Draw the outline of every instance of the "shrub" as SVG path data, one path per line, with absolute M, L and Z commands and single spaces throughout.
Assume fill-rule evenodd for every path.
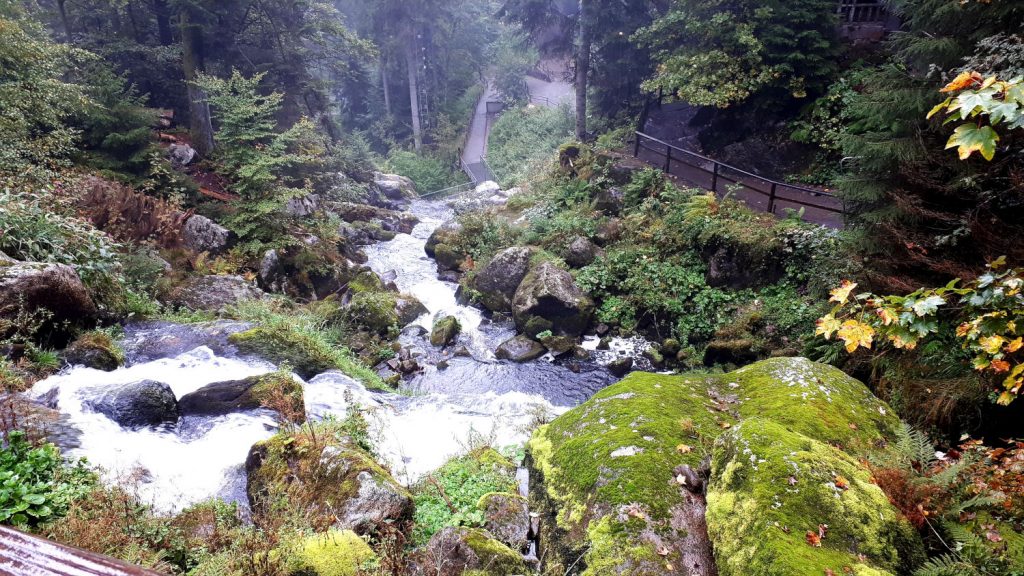
M 537 163 L 549 159 L 564 142 L 572 138 L 573 118 L 571 110 L 566 104 L 557 108 L 531 106 L 506 112 L 494 124 L 488 141 L 488 160 L 501 186 L 510 187 L 520 184 L 535 171 Z
M 425 544 L 434 533 L 447 526 L 482 526 L 484 519 L 482 514 L 476 506 L 481 497 L 492 492 L 516 492 L 516 484 L 514 479 L 515 467 L 509 460 L 491 448 L 478 448 L 466 455 L 450 460 L 439 469 L 417 483 L 413 488 L 415 507 L 413 543 L 419 545 Z
M 85 495 L 96 483 L 96 476 L 80 461 L 69 467 L 65 467 L 56 447 L 51 444 L 34 447 L 27 439 L 23 431 L 11 431 L 6 438 L 6 446 L 0 449 L 0 522 L 18 525 L 36 526 L 64 515 L 72 501 Z
M 449 163 L 439 158 L 425 154 L 420 154 L 396 148 L 392 150 L 387 159 L 387 166 L 389 170 L 411 179 L 420 193 L 425 194 L 453 186 L 466 181 L 466 176 Z

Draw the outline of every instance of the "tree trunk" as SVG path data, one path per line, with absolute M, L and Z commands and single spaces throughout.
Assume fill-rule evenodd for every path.
M 579 0 L 579 20 L 578 41 L 576 57 L 576 76 L 575 80 L 576 100 L 576 139 L 583 141 L 587 135 L 587 95 L 591 56 L 592 28 L 587 8 L 592 0 Z
M 195 83 L 202 68 L 202 37 L 200 29 L 191 23 L 188 9 L 182 9 L 179 15 L 182 41 L 182 53 L 183 71 L 187 85 L 190 117 L 190 128 L 192 139 L 192 146 L 202 155 L 207 155 L 214 150 L 213 130 L 209 106 L 205 94 Z
M 66 0 L 59 0 L 57 2 L 62 23 L 65 33 L 67 42 L 70 44 L 72 41 L 72 32 L 70 23 L 66 9 Z
M 162 46 L 168 46 L 173 44 L 173 33 L 170 20 L 170 13 L 166 0 L 153 0 L 153 10 L 155 15 L 158 31 L 159 41 Z
M 420 153 L 423 141 L 421 125 L 419 95 L 418 72 L 419 65 L 415 47 L 415 36 L 410 32 L 407 44 L 406 56 L 408 72 L 412 123 L 415 150 Z
M 386 58 L 382 57 L 380 61 L 381 79 L 383 92 L 385 111 L 389 117 L 392 113 L 390 88 L 387 67 L 388 63 Z

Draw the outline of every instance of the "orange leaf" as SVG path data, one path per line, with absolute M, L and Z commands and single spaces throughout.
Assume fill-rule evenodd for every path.
M 843 490 L 847 490 L 849 487 L 849 483 L 844 477 L 840 476 L 836 476 L 834 482 L 837 487 Z
M 990 365 L 990 368 L 997 373 L 1007 372 L 1010 368 L 1009 362 L 1002 360 L 993 360 Z
M 982 76 L 976 72 L 963 72 L 939 91 L 945 93 L 960 91 L 982 81 Z
M 807 531 L 806 536 L 806 540 L 808 544 L 814 547 L 821 547 L 821 539 L 816 532 L 812 531 Z
M 831 296 L 830 301 L 842 304 L 848 300 L 850 294 L 859 284 L 847 280 L 843 280 L 840 287 L 835 289 L 830 292 Z

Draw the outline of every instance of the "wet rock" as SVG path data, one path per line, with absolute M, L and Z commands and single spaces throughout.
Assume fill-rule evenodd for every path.
M 572 351 L 576 346 L 577 338 L 569 336 L 563 336 L 547 334 L 542 334 L 537 337 L 547 350 L 556 356 L 560 356 Z
M 19 261 L 9 256 L 2 252 L 0 252 L 0 266 L 4 266 L 18 263 Z
M 480 294 L 480 301 L 483 306 L 492 311 L 507 312 L 512 310 L 512 301 L 517 289 L 529 271 L 530 261 L 537 250 L 532 247 L 511 247 L 498 252 L 476 275 L 474 282 L 474 287 Z
M 422 555 L 421 574 L 433 576 L 460 576 L 470 573 L 481 576 L 510 576 L 526 574 L 526 568 L 521 555 L 496 539 L 485 530 L 465 527 L 445 527 L 432 537 Z
M 598 244 L 602 246 L 606 246 L 619 240 L 623 232 L 623 223 L 621 219 L 617 218 L 612 218 L 600 224 L 599 224 L 595 235 L 595 239 Z
M 62 347 L 68 342 L 75 331 L 94 326 L 99 312 L 74 267 L 58 264 L 25 262 L 0 266 L 0 339 L 9 337 L 21 314 L 48 311 L 49 317 L 44 319 L 37 334 L 42 343 L 55 347 Z
M 160 359 L 173 357 L 203 347 L 210 348 L 213 353 L 223 356 L 237 353 L 236 347 L 227 340 L 231 335 L 251 329 L 253 325 L 243 322 L 222 320 L 218 321 L 183 325 L 162 321 L 149 321 L 130 324 L 126 327 L 126 337 L 119 343 L 125 354 L 127 365 L 149 362 Z
M 219 254 L 229 249 L 235 240 L 234 233 L 201 215 L 194 215 L 187 220 L 182 228 L 181 237 L 183 246 L 196 252 L 206 252 L 212 255 Z
M 461 225 L 456 222 L 447 222 L 435 230 L 428 239 L 425 245 L 425 251 L 428 256 L 436 260 L 442 269 L 456 270 L 465 259 L 466 255 L 456 248 L 462 229 Z
M 181 415 L 192 415 L 215 416 L 262 408 L 276 409 L 275 401 L 279 399 L 284 401 L 288 404 L 282 407 L 287 416 L 295 416 L 294 420 L 304 421 L 303 387 L 290 376 L 274 373 L 240 380 L 220 382 L 207 385 L 194 392 L 182 396 L 178 403 Z
M 276 249 L 272 249 L 265 252 L 260 261 L 258 272 L 258 278 L 259 286 L 265 290 L 272 291 L 279 291 L 284 283 L 286 272 L 280 258 L 279 253 Z
M 631 357 L 625 357 L 614 360 L 607 365 L 608 370 L 617 377 L 623 377 L 632 370 L 634 363 L 634 359 Z
M 40 398 L 33 401 L 20 394 L 0 394 L 0 406 L 4 412 L 8 410 L 17 415 L 17 423 L 20 429 L 26 432 L 30 438 L 44 438 L 55 445 L 63 451 L 80 448 L 82 431 L 70 421 L 70 417 L 51 406 L 36 402 L 45 402 L 46 398 Z M 55 387 L 52 392 L 58 392 Z
M 665 358 L 661 351 L 653 346 L 643 351 L 643 356 L 650 361 L 651 365 L 657 370 L 665 366 Z
M 472 355 L 467 346 L 461 345 L 455 348 L 452 352 L 452 357 L 471 357 Z
M 401 362 L 401 371 L 405 374 L 412 374 L 418 372 L 421 368 L 417 361 L 412 359 L 408 359 Z
M 866 573 L 901 574 L 921 555 L 920 538 L 875 485 L 859 460 L 893 439 L 901 424 L 892 411 L 863 385 L 835 368 L 799 358 L 778 358 L 720 375 L 664 375 L 635 372 L 538 430 L 527 445 L 526 465 L 530 470 L 530 509 L 540 515 L 540 555 L 548 566 L 570 566 L 582 557 L 587 565 L 575 564 L 581 573 L 600 567 L 603 573 L 636 576 L 654 574 L 685 576 L 716 566 L 723 576 L 754 574 L 823 574 L 834 566 L 851 566 Z M 704 454 L 689 447 L 697 437 L 712 447 L 712 463 L 706 500 L 697 484 L 704 484 Z M 808 545 L 803 533 L 827 522 L 828 536 L 820 549 Z M 849 481 L 849 490 L 835 487 L 836 473 Z M 793 531 L 762 529 L 777 522 Z M 792 399 L 799 398 L 799 410 L 793 409 Z M 680 433 L 680 421 L 690 432 Z
M 514 550 L 525 552 L 528 547 L 528 539 L 530 528 L 530 521 L 527 500 L 518 494 L 506 493 L 491 493 L 483 496 L 478 503 L 478 508 L 484 513 L 484 528 L 498 540 Z
M 167 300 L 173 305 L 193 310 L 219 311 L 225 308 L 245 301 L 261 299 L 265 294 L 250 282 L 241 276 L 225 276 L 210 275 L 191 278 L 178 287 Z
M 735 338 L 733 339 L 716 339 L 711 341 L 705 349 L 703 362 L 706 366 L 727 365 L 741 366 L 752 363 L 765 356 L 767 352 L 761 342 L 751 338 Z
M 601 323 L 595 327 L 595 332 L 598 336 L 603 337 L 607 335 L 611 329 L 607 324 Z
M 580 289 L 568 272 L 559 268 L 550 262 L 543 262 L 532 269 L 520 284 L 513 298 L 513 312 L 517 328 L 524 330 L 532 318 L 539 318 L 551 323 L 550 330 L 557 335 L 580 336 L 589 325 L 593 311 L 593 303 Z M 528 333 L 531 337 L 537 335 Z
M 600 338 L 597 347 L 598 350 L 610 350 L 610 344 L 612 339 L 606 336 Z
M 332 519 L 335 529 L 350 529 L 359 534 L 373 534 L 410 520 L 413 510 L 413 501 L 408 491 L 396 482 L 390 473 L 348 440 L 331 435 L 315 439 L 301 431 L 294 434 L 281 434 L 252 446 L 246 460 L 247 492 L 251 507 L 256 511 L 265 510 L 290 494 L 279 492 L 285 487 L 306 488 L 308 498 L 292 502 L 293 506 L 303 506 L 311 516 Z
M 614 186 L 603 189 L 596 194 L 594 208 L 610 216 L 618 216 L 624 208 L 625 200 L 625 193 L 619 188 Z
M 342 220 L 350 223 L 375 224 L 381 229 L 397 233 L 411 233 L 418 221 L 415 216 L 407 212 L 401 212 L 378 207 L 367 204 L 359 204 L 347 202 L 342 202 L 333 204 L 332 209 Z
M 430 337 L 430 341 L 432 345 L 442 347 L 446 346 L 454 342 L 461 330 L 461 325 L 456 317 L 452 316 L 448 316 L 435 321 Z
M 709 286 L 716 287 L 726 287 L 738 290 L 763 286 L 776 282 L 784 275 L 784 268 L 779 261 L 758 251 L 759 247 L 749 247 L 741 245 L 730 245 L 720 247 L 707 256 L 708 268 L 706 279 Z
M 444 282 L 459 283 L 461 276 L 457 271 L 447 270 L 449 271 L 443 271 L 438 274 L 438 279 Z
M 499 359 L 504 360 L 510 360 L 516 362 L 524 362 L 536 359 L 542 356 L 546 353 L 546 348 L 540 343 L 530 339 L 525 336 L 519 335 L 508 340 L 499 345 L 495 352 L 495 356 Z
M 408 178 L 398 175 L 375 172 L 373 175 L 373 186 L 382 198 L 378 199 L 389 206 L 396 205 L 407 205 L 418 196 L 414 183 Z
M 491 196 L 500 193 L 501 189 L 500 185 L 493 181 L 486 181 L 477 185 L 474 190 L 474 195 L 478 197 Z
M 108 372 L 116 370 L 124 363 L 124 354 L 106 334 L 97 332 L 85 333 L 78 338 L 61 353 L 61 357 L 64 363 L 74 366 L 82 366 Z
M 435 367 L 439 370 L 444 370 L 448 368 L 450 363 L 446 360 L 442 359 L 435 364 Z
M 403 326 L 408 325 L 424 314 L 428 313 L 428 309 L 416 298 L 410 295 L 400 295 L 395 301 L 395 311 L 398 317 L 399 324 Z
M 123 427 L 132 428 L 154 426 L 177 422 L 179 410 L 175 395 L 167 384 L 150 380 L 144 380 L 139 382 L 111 385 L 89 393 L 99 395 L 82 402 L 86 407 L 96 412 L 103 414 Z
M 567 264 L 574 268 L 581 268 L 589 265 L 604 254 L 603 250 L 588 239 L 581 236 L 575 238 L 570 244 L 567 250 L 564 258 Z

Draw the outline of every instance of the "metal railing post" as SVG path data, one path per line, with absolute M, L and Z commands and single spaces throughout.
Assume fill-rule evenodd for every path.
M 671 157 L 672 147 L 666 143 L 666 157 L 664 167 L 664 172 L 671 174 Z
M 634 151 L 633 155 L 635 159 L 639 154 L 641 136 L 640 132 L 635 132 L 635 138 Z
M 775 213 L 775 207 L 777 187 L 777 183 L 773 182 L 771 186 L 768 207 L 768 213 L 773 214 Z
M 720 163 L 714 161 L 713 166 L 713 173 L 711 189 L 712 192 L 717 192 L 717 187 L 719 172 Z

